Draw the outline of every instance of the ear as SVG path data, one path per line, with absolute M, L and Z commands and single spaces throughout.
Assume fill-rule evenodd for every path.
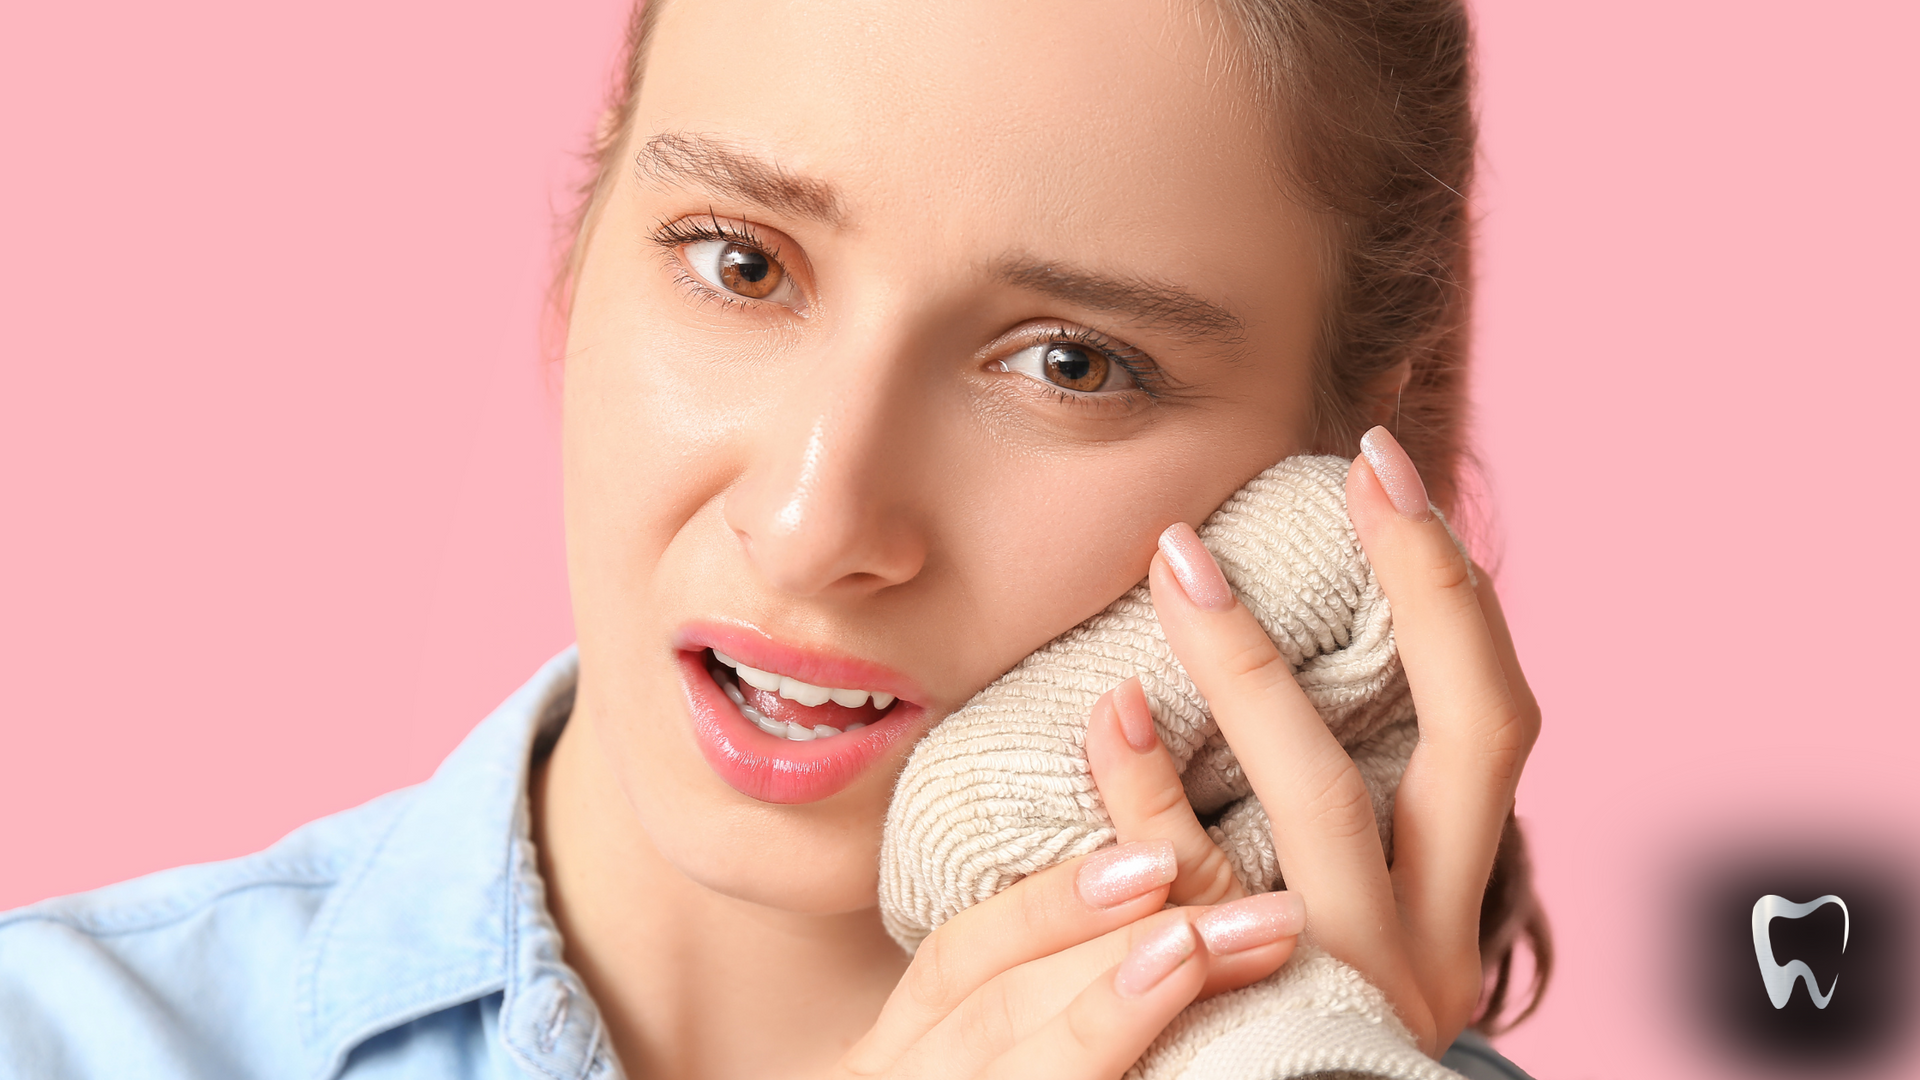
M 1391 430 L 1395 428 L 1401 397 L 1411 378 L 1411 360 L 1403 360 L 1379 374 L 1369 381 L 1364 392 L 1364 409 L 1369 425 L 1385 425 Z

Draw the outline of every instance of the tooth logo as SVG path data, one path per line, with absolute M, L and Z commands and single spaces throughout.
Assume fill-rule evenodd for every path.
M 1837 973 L 1823 996 L 1811 969 L 1804 961 L 1796 959 L 1782 966 L 1774 958 L 1770 936 L 1770 924 L 1774 918 L 1799 919 L 1830 903 L 1839 905 L 1843 916 L 1842 952 L 1844 953 L 1850 931 L 1850 914 L 1844 901 L 1836 895 L 1828 894 L 1806 904 L 1793 903 L 1778 895 L 1770 894 L 1762 897 L 1753 905 L 1751 919 L 1753 945 L 1761 974 L 1773 1007 L 1778 1010 L 1786 1007 L 1796 980 L 1804 980 L 1814 1004 L 1822 1010 L 1827 1007 L 1837 986 Z

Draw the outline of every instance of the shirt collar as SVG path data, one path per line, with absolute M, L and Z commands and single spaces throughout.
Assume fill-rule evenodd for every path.
M 384 835 L 350 865 L 317 914 L 297 971 L 301 1029 L 316 1080 L 330 1080 L 360 1043 L 414 1020 L 501 992 L 500 1034 L 509 1054 L 532 1075 L 574 1080 L 596 1072 L 618 1075 L 599 1015 L 583 985 L 562 959 L 562 942 L 546 908 L 530 830 L 528 776 L 535 749 L 557 735 L 571 711 L 578 668 L 577 650 L 570 648 L 548 663 L 467 737 L 413 796 Z

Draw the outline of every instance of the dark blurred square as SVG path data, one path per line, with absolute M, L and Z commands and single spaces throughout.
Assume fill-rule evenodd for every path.
M 1897 1048 L 1912 1024 L 1908 940 L 1913 909 L 1896 870 L 1828 852 L 1778 852 L 1726 864 L 1704 877 L 1694 912 L 1695 979 L 1705 1019 L 1729 1047 L 1756 1064 L 1794 1075 L 1823 1075 L 1832 1070 L 1871 1063 Z M 1802 979 L 1796 978 L 1786 1006 L 1775 1009 L 1762 976 L 1752 929 L 1755 902 L 1770 893 L 1800 904 L 1831 894 L 1843 899 L 1847 912 L 1831 903 L 1799 918 L 1774 917 L 1768 928 L 1775 963 L 1805 962 L 1830 1000 L 1825 1008 L 1817 1006 Z

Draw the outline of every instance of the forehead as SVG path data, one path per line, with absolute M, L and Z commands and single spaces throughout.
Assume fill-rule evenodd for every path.
M 1018 229 L 1032 242 L 1069 235 L 1079 241 L 1180 242 L 1228 217 L 1269 214 L 1277 201 L 1271 123 L 1258 106 L 1242 51 L 1210 0 L 1060 0 L 1048 4 L 1014 0 L 860 1 L 756 0 L 749 4 L 670 0 L 655 27 L 636 123 L 639 136 L 678 131 L 715 135 L 765 156 L 796 175 L 823 180 L 844 194 L 848 227 L 901 218 L 963 230 Z

